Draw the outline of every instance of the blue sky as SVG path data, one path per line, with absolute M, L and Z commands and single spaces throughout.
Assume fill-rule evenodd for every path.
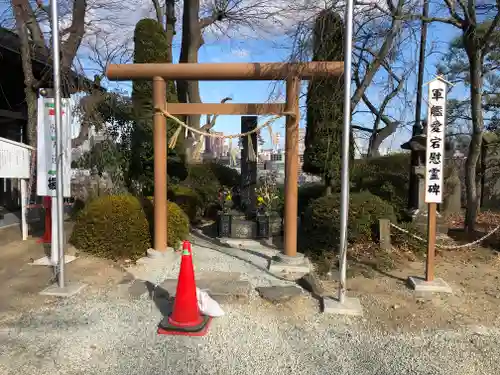
M 203 63 L 214 62 L 278 62 L 287 60 L 289 50 L 285 48 L 277 48 L 277 45 L 287 45 L 281 41 L 234 40 L 210 40 L 206 39 L 206 44 L 200 49 L 199 62 Z M 232 97 L 234 103 L 253 102 L 268 102 L 271 94 L 284 89 L 282 83 L 259 81 L 222 81 L 220 82 L 200 82 L 200 88 L 202 101 L 216 103 L 226 96 Z M 428 51 L 432 44 L 441 53 L 446 52 L 450 40 L 459 34 L 455 27 L 439 23 L 434 23 L 429 26 L 428 39 Z M 414 105 L 409 107 L 394 99 L 387 109 L 387 114 L 402 120 L 405 124 L 410 125 L 414 118 Z M 215 130 L 230 134 L 239 133 L 239 116 L 219 116 Z M 408 125 L 405 129 L 401 129 L 384 143 L 381 147 L 393 150 L 398 150 L 400 145 L 409 138 L 410 130 Z M 427 58 L 425 81 L 432 79 L 435 72 L 435 64 L 441 56 L 437 53 Z M 352 122 L 371 128 L 374 119 L 370 114 L 362 113 L 357 113 Z M 379 104 L 383 97 L 376 86 L 371 86 L 367 91 L 367 95 L 375 105 Z M 105 82 L 109 89 L 121 89 L 129 92 L 131 86 L 131 82 Z M 90 61 L 84 58 L 80 61 L 84 66 L 85 72 L 91 77 L 98 72 Z M 407 81 L 407 91 L 414 97 L 416 92 L 416 74 L 412 74 Z M 281 142 L 284 143 L 284 118 L 273 124 L 273 131 L 282 133 Z M 462 87 L 455 87 L 451 96 L 462 98 L 467 95 L 467 91 Z M 418 51 L 416 44 L 415 47 L 406 51 L 407 57 L 415 61 L 415 71 Z M 176 40 L 174 48 L 174 58 L 178 60 L 179 52 L 179 41 Z M 265 131 L 263 135 L 267 142 L 264 147 L 270 147 L 270 140 L 268 135 Z M 302 82 L 302 88 L 305 92 L 308 82 Z M 384 79 L 383 74 L 378 73 L 377 80 Z M 356 110 L 366 110 L 361 103 Z M 423 118 L 425 118 L 426 107 L 424 102 L 423 109 Z M 305 123 L 302 117 L 301 127 L 305 127 Z M 179 29 L 176 38 L 180 38 L 181 33 Z M 302 99 L 301 108 L 306 103 Z

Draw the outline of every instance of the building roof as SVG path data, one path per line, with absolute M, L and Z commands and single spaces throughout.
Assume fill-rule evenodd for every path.
M 21 64 L 21 44 L 19 36 L 14 32 L 4 28 L 0 27 L 0 63 L 8 63 L 14 65 Z M 33 44 L 32 47 L 32 53 L 33 71 L 36 78 L 39 79 L 46 73 L 48 67 L 52 67 L 52 57 L 48 55 L 45 49 Z M 88 91 L 91 89 L 95 89 L 104 90 L 104 89 L 84 76 L 73 71 L 71 71 L 67 80 L 70 82 L 70 93 L 81 91 Z M 47 88 L 50 88 L 51 82 L 47 82 Z M 50 75 L 50 81 L 52 81 L 52 75 Z

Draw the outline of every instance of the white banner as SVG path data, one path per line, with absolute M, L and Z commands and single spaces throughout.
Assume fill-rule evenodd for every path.
M 37 150 L 37 195 L 56 197 L 56 171 L 57 165 L 56 142 L 55 113 L 54 98 L 39 97 L 38 102 Z M 72 121 L 70 99 L 62 98 L 61 101 L 62 108 L 63 150 L 63 193 L 64 197 L 71 197 L 71 125 Z
M 446 112 L 447 82 L 438 77 L 433 80 L 429 83 L 428 106 L 427 129 L 426 163 L 425 198 L 425 203 L 442 203 L 444 183 L 443 182 L 445 150 L 444 146 L 445 138 Z

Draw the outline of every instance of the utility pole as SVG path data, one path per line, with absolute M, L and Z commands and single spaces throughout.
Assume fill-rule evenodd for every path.
M 428 18 L 429 10 L 429 0 L 423 0 L 423 4 L 421 28 L 420 48 L 419 55 L 418 75 L 417 80 L 417 89 L 416 104 L 415 121 L 412 128 L 412 137 L 417 135 L 421 130 L 421 120 L 422 94 L 424 81 L 425 59 L 428 22 L 425 20 Z M 413 167 L 418 165 L 418 156 L 412 151 L 411 158 L 408 204 L 408 209 L 413 209 L 413 206 L 416 201 L 416 197 L 417 191 L 415 187 L 417 184 L 417 178 L 413 172 Z

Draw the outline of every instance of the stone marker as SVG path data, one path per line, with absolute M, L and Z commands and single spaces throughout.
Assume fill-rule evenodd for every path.
M 269 287 L 257 287 L 256 289 L 260 296 L 265 299 L 273 303 L 277 303 L 289 301 L 291 299 L 303 295 L 302 290 L 295 286 L 273 286 Z

